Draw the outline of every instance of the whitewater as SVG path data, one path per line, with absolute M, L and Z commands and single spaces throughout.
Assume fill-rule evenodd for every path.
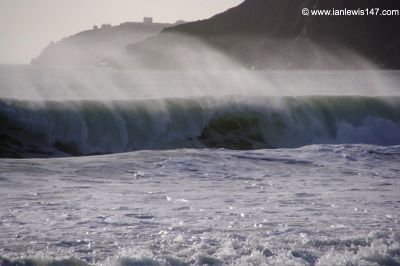
M 396 71 L 330 71 L 256 72 L 179 72 L 169 71 L 146 73 L 91 68 L 73 69 L 50 69 L 21 66 L 0 66 L 0 265 L 400 265 L 400 73 Z

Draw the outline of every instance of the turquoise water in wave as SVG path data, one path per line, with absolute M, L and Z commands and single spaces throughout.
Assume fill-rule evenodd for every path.
M 332 96 L 248 97 L 219 96 L 214 97 L 170 98 L 159 100 L 95 101 L 50 101 L 0 100 L 0 117 L 3 138 L 0 142 L 0 157 L 52 157 L 116 153 L 150 149 L 207 148 L 226 148 L 244 150 L 271 148 L 291 148 L 314 144 L 356 144 L 360 143 L 386 146 L 400 145 L 400 97 Z

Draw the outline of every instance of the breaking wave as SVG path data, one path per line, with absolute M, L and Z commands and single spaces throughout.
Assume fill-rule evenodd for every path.
M 104 154 L 149 149 L 204 148 L 253 149 L 266 148 L 292 148 L 312 144 L 331 144 L 358 143 L 388 146 L 400 144 L 400 97 L 325 96 L 279 97 L 231 97 L 221 98 L 175 98 L 160 100 L 98 101 L 31 101 L 8 99 L 0 99 L 0 157 L 41 157 Z

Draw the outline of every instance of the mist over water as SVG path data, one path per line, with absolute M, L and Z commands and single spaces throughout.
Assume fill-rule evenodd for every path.
M 104 68 L 42 68 L 26 66 L 22 67 L 16 67 L 2 66 L 0 70 L 1 97 L 8 98 L 31 100 L 125 100 L 130 99 L 184 97 L 235 95 L 249 96 L 262 95 L 266 96 L 313 95 L 368 95 L 372 96 L 387 95 L 398 95 L 399 76 L 397 71 L 381 71 L 377 70 L 353 71 L 257 71 L 237 70 L 201 71 L 190 70 L 186 71 L 128 70 L 119 70 Z
M 259 70 L 251 71 L 228 57 L 222 52 L 199 40 L 189 37 L 167 34 L 161 40 L 152 45 L 146 46 L 146 41 L 142 46 L 136 47 L 138 51 L 127 54 L 125 59 L 118 59 L 118 65 L 123 69 L 117 69 L 113 67 L 33 66 L 0 66 L 0 97 L 5 98 L 32 100 L 122 100 L 150 98 L 157 99 L 176 97 L 186 98 L 202 96 L 240 95 L 244 96 L 335 95 L 399 95 L 399 72 L 379 70 L 366 60 L 358 55 L 351 56 L 349 51 L 346 51 L 346 61 L 342 61 L 337 57 L 310 44 L 315 54 L 314 58 L 321 69 L 331 65 L 343 66 L 349 60 L 357 61 L 363 70 L 334 71 L 322 70 L 281 70 L 267 71 Z M 276 56 L 271 55 L 269 61 L 277 61 Z M 115 66 L 116 62 L 110 61 L 110 66 Z M 301 50 L 297 53 L 301 61 Z M 170 45 L 168 49 L 161 48 Z M 180 38 L 178 43 L 175 38 Z

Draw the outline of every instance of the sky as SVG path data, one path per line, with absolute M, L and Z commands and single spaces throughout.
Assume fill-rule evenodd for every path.
M 175 22 L 179 20 L 191 21 L 208 18 L 239 4 L 244 0 L 0 0 L 0 64 L 26 64 L 40 53 L 40 51 L 52 41 L 57 41 L 63 38 L 84 30 L 90 29 L 95 25 L 109 23 L 115 25 L 128 21 L 142 21 L 144 16 L 153 17 L 155 22 Z

